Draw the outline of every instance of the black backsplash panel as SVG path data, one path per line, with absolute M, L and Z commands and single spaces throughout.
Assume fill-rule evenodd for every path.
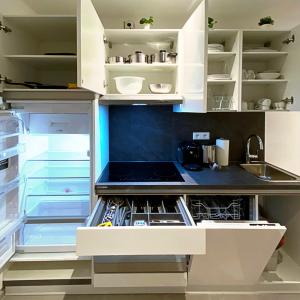
M 251 134 L 259 134 L 264 141 L 265 118 L 264 113 L 245 113 L 231 113 L 225 112 L 201 114 L 183 113 L 173 113 L 172 106 L 111 106 L 109 114 L 110 156 L 110 161 L 169 161 L 176 160 L 176 150 L 179 142 L 192 140 L 192 131 L 209 131 L 211 139 L 205 144 L 214 144 L 216 139 L 220 137 L 230 140 L 230 161 L 241 161 L 245 160 L 245 146 L 247 138 Z

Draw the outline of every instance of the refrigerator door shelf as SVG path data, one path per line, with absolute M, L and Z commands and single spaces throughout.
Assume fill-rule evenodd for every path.
M 27 178 L 88 178 L 90 175 L 90 170 L 89 161 L 27 161 L 23 172 L 25 172 Z
M 49 195 L 57 196 L 62 196 L 81 195 L 85 196 L 90 194 L 90 178 L 75 178 L 77 179 L 71 178 L 54 179 L 27 179 L 26 188 L 26 196 L 51 196 Z
M 25 151 L 25 149 L 24 145 L 20 144 L 19 145 L 9 148 L 5 149 L 0 151 L 0 161 L 6 159 L 16 156 Z
M 84 218 L 88 217 L 90 204 L 89 205 L 90 197 L 88 196 L 79 196 L 67 195 L 65 196 L 27 196 L 25 200 L 25 213 L 28 218 L 45 217 L 51 218 L 52 217 L 59 218 L 57 217 L 66 218 L 68 217 L 77 218 L 79 217 Z
M 78 227 L 84 226 L 84 223 L 53 223 L 26 223 L 20 232 L 19 241 L 16 250 L 22 252 L 69 252 L 75 250 L 76 238 L 76 231 Z

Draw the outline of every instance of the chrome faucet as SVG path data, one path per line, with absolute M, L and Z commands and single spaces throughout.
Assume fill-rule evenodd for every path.
M 253 161 L 251 160 L 258 160 L 259 156 L 259 149 L 260 151 L 264 150 L 263 142 L 260 136 L 256 135 L 250 135 L 247 141 L 246 159 L 246 163 L 249 164 Z M 259 148 L 256 153 L 257 154 L 250 154 L 250 150 L 251 142 L 252 138 L 256 138 L 258 142 Z

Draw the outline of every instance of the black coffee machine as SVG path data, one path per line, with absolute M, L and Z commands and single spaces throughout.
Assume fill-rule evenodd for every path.
M 202 169 L 203 158 L 202 147 L 201 145 L 195 142 L 191 141 L 192 142 L 184 142 L 179 145 L 177 151 L 177 159 L 178 161 L 185 169 L 193 171 L 197 171 Z

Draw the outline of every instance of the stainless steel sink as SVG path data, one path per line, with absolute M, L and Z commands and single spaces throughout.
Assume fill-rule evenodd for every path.
M 241 167 L 245 169 L 248 172 L 256 176 L 260 179 L 265 181 L 274 182 L 300 182 L 300 177 L 267 163 L 262 162 L 262 163 L 241 164 Z

